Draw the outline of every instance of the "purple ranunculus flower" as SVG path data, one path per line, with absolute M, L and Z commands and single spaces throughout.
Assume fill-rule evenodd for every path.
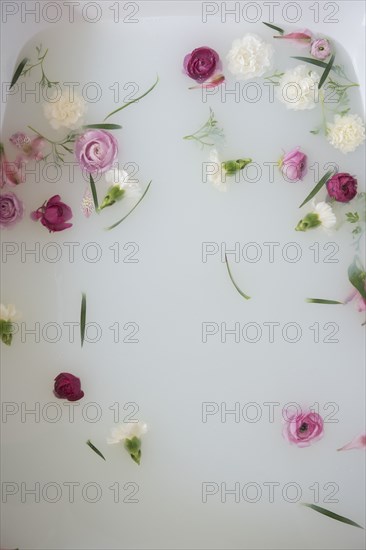
M 323 38 L 321 39 L 317 39 L 312 42 L 310 52 L 312 56 L 319 60 L 323 60 L 327 58 L 331 53 L 331 46 L 328 40 Z
M 23 204 L 14 193 L 10 192 L 8 193 L 0 195 L 0 227 L 5 228 L 13 225 L 22 219 L 23 215 Z
M 103 130 L 93 130 L 91 129 L 80 135 L 75 144 L 75 154 L 80 167 L 90 173 L 102 173 L 111 169 L 117 157 L 118 151 L 118 143 L 115 137 L 110 132 Z
M 191 78 L 199 82 L 204 82 L 214 74 L 217 69 L 221 69 L 221 64 L 218 53 L 214 50 L 208 47 L 200 47 L 185 56 L 183 65 L 185 73 Z
M 280 162 L 280 166 L 282 173 L 284 177 L 292 181 L 302 180 L 306 173 L 307 165 L 307 156 L 301 152 L 299 146 L 284 155 Z
M 40 220 L 43 226 L 44 226 L 51 232 L 58 232 L 66 229 L 72 227 L 72 223 L 67 223 L 72 217 L 72 211 L 70 207 L 61 201 L 61 197 L 58 195 L 54 195 L 39 208 L 35 211 L 31 213 L 31 218 L 35 221 Z
M 357 180 L 352 176 L 348 173 L 337 173 L 329 179 L 326 185 L 329 196 L 339 202 L 345 203 L 350 201 L 356 196 L 357 192 Z

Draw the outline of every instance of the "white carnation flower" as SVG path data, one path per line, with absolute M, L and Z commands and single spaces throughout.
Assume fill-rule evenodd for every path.
M 288 109 L 297 110 L 313 109 L 317 104 L 319 97 L 318 82 L 319 84 L 320 76 L 316 71 L 311 70 L 305 65 L 299 65 L 291 70 L 286 71 L 280 80 L 279 86 L 277 89 L 277 95 L 280 101 L 284 103 Z
M 74 93 L 72 98 L 69 90 L 63 90 L 60 97 L 56 100 L 45 103 L 44 108 L 44 113 L 50 124 L 56 130 L 62 127 L 65 127 L 69 129 L 76 129 L 80 124 L 80 119 L 84 116 L 87 107 L 84 99 Z
M 121 424 L 115 428 L 112 428 L 111 433 L 111 437 L 107 438 L 107 444 L 117 444 L 129 440 L 133 439 L 135 437 L 139 439 L 147 432 L 147 424 L 140 422 L 135 423 L 129 423 Z
M 138 198 L 142 195 L 141 186 L 137 180 L 131 180 L 129 174 L 124 170 L 113 169 L 106 172 L 105 177 L 106 181 L 112 186 L 117 186 L 125 192 L 123 197 L 130 198 Z
M 314 208 L 314 212 L 318 215 L 319 220 L 322 226 L 326 229 L 330 229 L 334 227 L 337 223 L 337 219 L 330 204 L 323 201 L 316 204 Z
M 256 34 L 247 33 L 243 38 L 234 40 L 231 49 L 226 56 L 229 63 L 228 68 L 231 73 L 235 75 L 238 80 L 246 80 L 261 76 L 271 67 L 272 59 L 274 50 L 271 44 L 265 42 Z
M 17 319 L 19 315 L 14 305 L 10 304 L 6 306 L 2 303 L 0 306 L 0 320 L 11 322 L 16 320 Z
M 365 139 L 365 126 L 362 120 L 358 115 L 352 114 L 347 114 L 343 116 L 337 114 L 334 118 L 334 122 L 327 125 L 327 139 L 331 145 L 345 154 L 349 152 L 353 152 L 358 146 L 362 144 Z
M 218 153 L 216 149 L 212 149 L 209 156 L 210 162 L 209 161 L 210 167 L 210 171 L 207 175 L 208 179 L 213 185 L 217 189 L 220 191 L 225 192 L 228 190 L 228 185 L 226 179 L 226 172 L 222 165 L 222 162 L 220 161 Z

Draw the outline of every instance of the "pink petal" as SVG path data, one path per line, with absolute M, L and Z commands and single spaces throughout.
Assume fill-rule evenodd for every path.
M 366 434 L 361 434 L 353 439 L 352 441 L 342 447 L 336 450 L 341 451 L 355 449 L 361 449 L 366 447 Z
M 311 37 L 312 36 L 302 32 L 296 32 L 294 33 L 290 33 L 286 35 L 278 35 L 274 36 L 274 38 L 287 39 L 299 41 L 309 41 L 310 43 Z
M 213 88 L 221 84 L 225 80 L 225 76 L 223 75 L 218 75 L 209 80 L 205 81 L 203 84 L 194 86 L 189 88 L 190 89 L 209 88 Z

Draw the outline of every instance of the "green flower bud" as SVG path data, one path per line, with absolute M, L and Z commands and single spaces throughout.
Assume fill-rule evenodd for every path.
M 125 193 L 125 190 L 123 189 L 118 185 L 114 185 L 109 188 L 106 195 L 103 200 L 101 206 L 100 204 L 99 210 L 101 210 L 106 207 L 112 206 L 115 202 L 122 199 Z
M 302 220 L 300 220 L 295 229 L 297 231 L 306 231 L 309 229 L 317 227 L 321 225 L 321 222 L 317 213 L 313 212 L 309 212 Z
M 141 457 L 141 441 L 138 437 L 134 437 L 131 439 L 126 439 L 124 443 L 125 448 L 129 453 L 133 461 L 140 465 Z
M 241 170 L 248 164 L 253 161 L 251 160 L 253 159 L 240 159 L 236 160 L 231 160 L 223 162 L 222 161 L 222 166 L 225 171 L 229 176 L 232 175 Z

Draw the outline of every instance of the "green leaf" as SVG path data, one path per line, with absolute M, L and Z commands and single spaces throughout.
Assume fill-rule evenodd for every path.
M 152 182 L 153 181 L 150 181 L 146 189 L 141 197 L 132 209 L 121 219 L 112 225 L 105 229 L 109 230 L 113 229 L 123 222 L 135 209 L 140 203 L 143 199 L 147 193 L 149 189 Z
M 359 258 L 356 255 L 352 263 L 348 269 L 348 275 L 350 283 L 353 285 L 360 294 L 365 301 L 366 299 L 366 295 L 365 284 L 366 274 Z
M 333 174 L 333 170 L 330 170 L 325 174 L 302 203 L 299 207 L 300 208 L 303 206 L 313 198 L 320 190 L 323 187 Z
M 24 58 L 19 64 L 17 68 L 14 73 L 12 80 L 11 79 L 10 89 L 13 87 L 18 80 L 21 75 L 23 70 L 25 66 L 29 60 L 28 58 Z
M 97 123 L 99 124 L 94 124 L 84 125 L 83 128 L 92 129 L 98 129 L 113 130 L 117 130 L 122 128 L 122 126 L 117 124 L 105 123 Z
M 241 296 L 247 300 L 249 300 L 251 297 L 245 294 L 238 286 L 233 278 L 229 265 L 226 253 L 225 255 L 225 259 L 226 265 L 230 279 L 236 289 Z
M 328 65 L 327 63 L 311 58 L 304 57 L 298 56 L 292 56 L 293 59 L 295 59 L 309 63 L 323 68 L 326 69 Z
M 343 306 L 343 302 L 332 300 L 321 299 L 315 298 L 308 298 L 307 297 L 306 302 L 310 303 L 325 304 L 331 305 L 342 304 Z
M 281 28 L 276 26 L 269 23 L 263 22 L 263 24 L 264 24 L 268 27 L 273 29 L 280 33 L 281 35 L 284 34 L 284 30 Z
M 94 180 L 91 174 L 90 175 L 90 185 L 93 198 L 94 205 L 95 207 L 95 211 L 98 212 L 99 206 L 97 194 L 97 192 Z
M 86 443 L 92 450 L 104 460 L 106 461 L 106 460 L 102 453 L 92 444 L 90 440 L 89 439 Z
M 310 508 L 316 511 L 333 519 L 349 525 L 364 529 L 363 527 L 358 524 L 347 518 L 334 513 L 329 510 L 326 509 L 313 504 L 306 503 L 302 503 L 302 505 Z
M 146 96 L 155 88 L 159 81 L 159 77 L 157 76 L 156 82 L 142 95 L 135 99 L 120 107 L 109 114 L 105 117 L 104 121 L 105 121 L 113 115 L 129 106 L 130 105 L 138 101 Z
M 81 343 L 82 348 L 83 346 L 85 336 L 86 318 L 86 294 L 82 293 L 81 307 L 80 318 L 80 327 Z
M 318 84 L 318 89 L 320 89 L 324 83 L 333 65 L 335 57 L 335 54 L 333 54 L 330 59 L 324 71 Z

